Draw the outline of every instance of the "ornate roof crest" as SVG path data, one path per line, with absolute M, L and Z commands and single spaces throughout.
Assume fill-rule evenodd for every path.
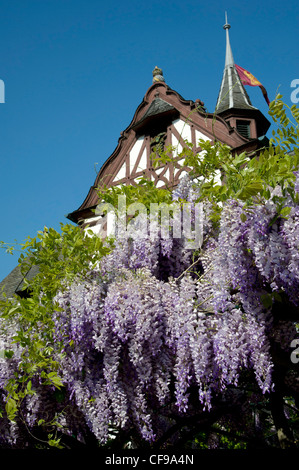
M 155 68 L 152 73 L 153 75 L 153 83 L 158 82 L 165 82 L 162 69 L 157 66 L 155 66 Z

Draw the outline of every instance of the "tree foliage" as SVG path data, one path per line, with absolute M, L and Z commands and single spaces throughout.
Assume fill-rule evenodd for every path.
M 86 446 L 167 448 L 174 445 L 189 448 L 228 448 L 289 447 L 298 446 L 299 373 L 291 343 L 297 337 L 299 277 L 299 225 L 298 110 L 292 105 L 289 119 L 280 97 L 270 104 L 270 114 L 279 127 L 268 147 L 253 155 L 233 155 L 228 147 L 218 142 L 200 141 L 201 152 L 196 156 L 187 142 L 183 153 L 190 172 L 173 191 L 158 188 L 143 178 L 136 186 L 100 190 L 100 199 L 116 207 L 118 195 L 126 195 L 127 204 L 142 203 L 146 207 L 145 222 L 149 221 L 151 203 L 190 202 L 194 223 L 199 202 L 203 209 L 203 243 L 199 248 L 188 249 L 186 236 L 164 238 L 158 228 L 154 240 L 149 233 L 138 237 L 138 217 L 133 231 L 104 241 L 77 227 L 62 225 L 61 233 L 49 228 L 24 243 L 20 263 L 25 274 L 31 266 L 38 266 L 38 273 L 25 285 L 27 296 L 1 301 L 0 443 L 4 447 L 46 446 L 67 447 Z M 158 154 L 158 165 L 170 161 L 172 148 Z

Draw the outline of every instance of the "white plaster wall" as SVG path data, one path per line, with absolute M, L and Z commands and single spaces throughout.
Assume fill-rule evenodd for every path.
M 124 162 L 114 179 L 114 181 L 116 181 L 126 177 L 126 162 Z
M 142 136 L 138 138 L 130 152 L 130 174 L 133 170 L 135 165 L 142 146 L 145 137 L 143 136 Z M 146 168 L 141 168 L 144 169 Z
M 195 137 L 196 145 L 198 145 L 199 138 L 200 139 L 201 139 L 205 141 L 207 141 L 211 140 L 211 139 L 201 132 L 196 129 L 195 132 Z
M 173 122 L 173 124 L 180 135 L 184 140 L 188 140 L 188 142 L 192 142 L 191 130 L 190 125 L 182 120 L 178 119 L 177 120 Z

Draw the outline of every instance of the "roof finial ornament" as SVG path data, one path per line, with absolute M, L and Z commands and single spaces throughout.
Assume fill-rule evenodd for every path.
M 230 44 L 229 34 L 230 24 L 228 23 L 227 16 L 227 12 L 225 12 L 225 20 L 226 22 L 224 26 L 222 27 L 225 29 L 226 33 L 226 49 L 225 66 L 229 66 L 230 67 L 234 66 L 234 61 Z
M 228 23 L 227 16 L 227 12 L 225 12 L 225 25 L 222 27 L 225 29 L 230 29 L 231 27 L 232 26 Z
M 160 82 L 165 82 L 162 69 L 161 69 L 157 66 L 155 66 L 155 68 L 152 73 L 153 75 L 153 83 Z

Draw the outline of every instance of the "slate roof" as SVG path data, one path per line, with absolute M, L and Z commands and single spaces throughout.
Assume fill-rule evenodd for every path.
M 34 266 L 24 275 L 22 274 L 20 265 L 18 265 L 8 274 L 0 284 L 0 298 L 1 300 L 5 298 L 3 294 L 8 298 L 12 298 L 15 294 L 22 295 L 22 291 L 24 287 L 24 280 L 25 278 L 29 281 L 37 274 L 38 270 L 38 266 Z
M 217 102 L 216 109 L 216 113 L 218 114 L 231 108 L 244 109 L 256 109 L 251 103 L 248 95 L 240 79 L 235 66 L 225 67 L 220 91 Z
M 142 120 L 148 118 L 146 117 L 152 116 L 169 111 L 175 109 L 173 106 L 162 99 L 158 97 L 153 100 L 153 101 L 146 112 L 142 118 Z
M 149 125 L 154 128 L 155 126 L 155 122 L 158 122 L 159 119 L 167 119 L 166 115 L 170 119 L 175 117 L 179 112 L 174 106 L 157 96 L 156 96 L 144 114 L 132 127 L 136 130 L 144 129 L 142 132 L 146 132 L 144 126 Z
M 227 22 L 223 27 L 226 31 L 226 47 L 225 64 L 221 86 L 216 105 L 215 112 L 218 114 L 232 108 L 239 109 L 251 109 L 256 110 L 257 108 L 253 107 L 236 69 L 230 43 L 229 34 L 230 25 Z

